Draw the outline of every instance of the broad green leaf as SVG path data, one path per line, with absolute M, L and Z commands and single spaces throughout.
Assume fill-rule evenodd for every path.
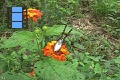
M 94 71 L 96 72 L 94 73 L 101 73 L 101 67 L 99 63 L 96 63 Z
M 36 62 L 34 66 L 36 67 L 35 70 L 36 74 L 40 76 L 45 80 L 85 80 L 85 76 L 75 69 L 73 67 L 72 69 L 72 65 L 71 67 L 72 63 L 66 61 L 62 62 L 64 61 L 58 61 L 50 59 L 44 59 L 44 60 Z
M 38 80 L 34 78 L 32 78 L 27 74 L 23 73 L 25 74 L 11 72 L 6 72 L 0 75 L 0 80 Z
M 65 25 L 54 25 L 53 27 L 49 27 L 46 31 L 46 34 L 49 35 L 60 35 L 64 29 Z M 82 36 L 84 35 L 80 32 L 78 30 L 77 32 L 74 28 L 71 33 L 72 34 L 78 34 Z M 72 27 L 67 27 L 65 31 L 67 34 L 69 31 Z
M 29 48 L 28 49 L 32 49 L 34 47 L 34 48 L 37 47 L 35 46 L 35 43 L 32 42 L 32 40 L 34 40 L 35 39 L 35 34 L 33 32 L 29 32 L 29 31 L 20 31 L 20 32 L 14 32 L 13 35 L 11 37 L 3 42 L 3 43 L 0 48 L 10 48 L 10 47 L 15 47 L 15 46 L 22 46 L 22 47 L 26 47 L 27 48 L 29 46 Z M 27 45 L 28 44 L 28 45 Z M 27 45 L 27 46 L 26 45 Z
M 33 52 L 37 52 L 38 50 L 38 46 L 36 40 L 32 41 L 29 41 L 25 43 L 21 43 L 20 46 Z

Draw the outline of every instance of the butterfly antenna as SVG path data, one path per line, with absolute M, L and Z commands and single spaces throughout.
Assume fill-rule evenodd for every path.
M 63 39 L 64 42 L 65 40 L 65 38 L 70 35 L 70 34 L 73 29 L 72 27 L 68 33 L 67 33 Z
M 67 26 L 67 24 L 66 24 L 63 31 L 62 32 L 60 38 L 57 40 L 61 39 L 65 32 L 65 30 Z
M 65 30 L 67 26 L 67 24 L 66 24 L 62 33 L 62 36 L 65 32 Z

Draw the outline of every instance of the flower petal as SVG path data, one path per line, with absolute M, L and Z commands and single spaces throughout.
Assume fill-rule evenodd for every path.
M 45 48 L 42 49 L 42 51 L 43 51 L 45 56 L 50 56 L 54 59 L 59 60 L 57 61 L 62 61 L 66 60 L 66 56 L 65 58 L 66 54 L 68 54 L 69 53 L 65 45 L 62 45 L 61 49 L 57 51 L 53 51 L 54 46 L 57 41 L 50 41 L 52 42 L 48 42 Z

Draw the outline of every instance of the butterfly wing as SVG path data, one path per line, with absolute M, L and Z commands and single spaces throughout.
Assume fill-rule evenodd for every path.
M 54 47 L 54 51 L 58 51 L 61 47 L 63 42 L 63 40 L 58 40 L 55 45 Z

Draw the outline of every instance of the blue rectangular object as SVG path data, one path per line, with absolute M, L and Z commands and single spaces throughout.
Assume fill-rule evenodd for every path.
M 12 28 L 22 28 L 22 22 L 12 22 Z
M 22 12 L 22 7 L 12 7 L 12 12 Z
M 22 13 L 12 13 L 12 21 L 22 21 Z

